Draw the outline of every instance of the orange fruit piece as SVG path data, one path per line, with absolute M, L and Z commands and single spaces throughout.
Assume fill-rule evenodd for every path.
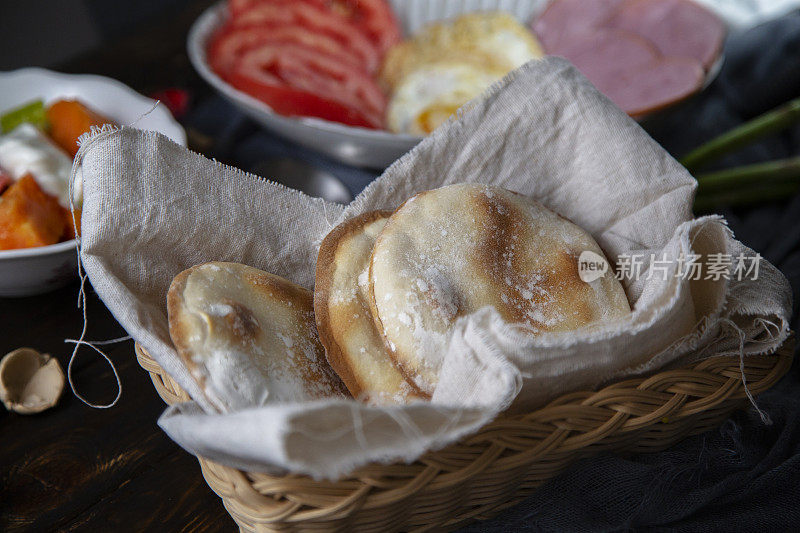
M 0 250 L 43 246 L 57 243 L 65 233 L 66 224 L 62 209 L 56 198 L 46 193 L 41 189 L 32 176 L 26 175 L 17 182 L 10 186 L 0 198 Z
M 90 109 L 77 100 L 58 100 L 47 108 L 47 116 L 50 126 L 49 135 L 56 143 L 73 157 L 78 149 L 78 140 L 81 135 L 90 131 L 92 126 L 99 126 L 109 123 L 113 125 L 113 121 Z

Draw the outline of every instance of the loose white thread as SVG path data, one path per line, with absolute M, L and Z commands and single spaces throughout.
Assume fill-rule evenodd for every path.
M 748 387 L 745 373 L 744 354 L 744 347 L 746 336 L 744 331 L 740 328 L 731 320 L 727 318 L 721 318 L 720 321 L 723 322 L 736 332 L 739 338 L 739 349 L 740 369 L 743 386 L 746 396 L 765 425 L 771 425 L 772 423 L 771 419 L 767 413 L 760 409 L 756 402 L 754 397 Z
M 125 335 L 127 336 L 120 337 L 113 339 L 102 341 L 83 341 L 84 344 L 95 345 L 105 345 L 114 344 L 133 339 L 130 335 Z M 75 339 L 65 339 L 65 343 L 76 343 L 79 341 Z
M 762 317 L 760 317 L 755 320 L 756 323 L 761 325 L 767 333 L 768 337 L 765 341 L 758 341 L 760 342 L 771 343 L 782 334 L 782 329 L 779 325 L 772 321 Z M 775 329 L 775 333 L 773 333 L 771 327 Z
M 84 403 L 92 408 L 104 409 L 112 407 L 117 403 L 121 396 L 122 390 L 121 381 L 115 366 L 108 356 L 101 350 L 94 345 L 99 344 L 108 344 L 130 340 L 130 335 L 119 339 L 115 339 L 107 341 L 102 341 L 94 342 L 71 339 L 65 339 L 65 343 L 75 343 L 75 348 L 68 364 L 67 375 L 70 387 L 74 395 Z M 77 392 L 73 382 L 72 373 L 72 367 L 77 350 L 81 344 L 89 346 L 101 355 L 108 363 L 111 368 L 117 383 L 118 391 L 113 401 L 108 404 L 94 404 L 90 402 Z
M 327 208 L 328 204 L 328 202 L 323 199 L 322 198 L 323 216 L 325 222 L 328 227 L 328 232 L 329 232 L 335 227 L 333 223 L 329 220 L 329 216 Z
M 127 125 L 130 127 L 134 126 L 142 119 L 151 113 L 161 104 L 160 100 L 156 100 L 149 110 L 141 115 L 133 122 Z
M 70 387 L 74 395 L 84 403 L 92 408 L 104 409 L 112 407 L 116 404 L 121 396 L 122 390 L 121 380 L 115 366 L 108 356 L 95 345 L 103 345 L 126 341 L 130 339 L 130 336 L 122 337 L 106 341 L 84 341 L 87 329 L 88 321 L 86 307 L 86 301 L 85 284 L 87 276 L 81 267 L 80 252 L 80 242 L 76 240 L 76 245 L 78 257 L 78 273 L 80 280 L 80 285 L 77 306 L 82 310 L 83 322 L 82 330 L 79 339 L 65 339 L 65 343 L 74 343 L 75 346 L 68 362 L 67 377 Z M 109 364 L 116 379 L 118 390 L 117 394 L 112 402 L 108 404 L 93 404 L 78 393 L 73 382 L 72 371 L 73 362 L 81 345 L 88 345 L 103 357 Z M 70 200 L 72 205 L 71 193 L 70 191 Z
M 112 407 L 116 404 L 121 396 L 122 390 L 121 380 L 115 366 L 111 360 L 97 345 L 102 345 L 122 342 L 131 338 L 130 336 L 123 337 L 106 341 L 96 341 L 92 342 L 84 340 L 88 325 L 86 306 L 86 297 L 85 286 L 87 275 L 82 267 L 81 258 L 81 246 L 80 237 L 76 232 L 76 240 L 77 270 L 80 281 L 80 286 L 78 295 L 77 308 L 82 309 L 83 325 L 79 339 L 65 339 L 65 343 L 73 343 L 75 346 L 69 360 L 67 372 L 68 383 L 74 395 L 84 403 L 92 408 L 104 409 Z M 118 389 L 115 399 L 110 404 L 93 404 L 78 393 L 74 385 L 72 375 L 72 368 L 74 360 L 81 345 L 89 346 L 102 356 L 109 364 L 116 380 Z M 77 174 L 76 170 L 80 165 L 80 160 L 84 153 L 79 150 L 79 154 L 75 158 L 69 183 L 69 201 L 73 227 L 78 228 L 75 214 L 74 199 L 74 185 Z M 89 140 L 103 133 L 114 131 L 118 129 L 115 125 L 105 124 L 99 127 L 93 125 L 89 132 L 85 133 L 79 137 L 77 144 L 80 148 Z M 128 126 L 134 126 L 143 118 L 150 114 L 161 104 L 157 99 L 148 111 L 142 114 Z
M 81 242 L 77 230 L 78 226 L 75 214 L 74 197 L 74 184 L 77 174 L 76 170 L 83 152 L 79 151 L 73 164 L 68 191 L 70 212 L 74 228 L 76 228 L 76 237 L 75 241 L 77 261 L 77 271 L 80 282 L 80 286 L 77 301 L 77 307 L 82 310 L 83 326 L 79 339 L 65 339 L 65 343 L 74 343 L 75 346 L 68 362 L 67 375 L 68 382 L 74 395 L 84 403 L 92 408 L 104 409 L 112 407 L 116 404 L 121 396 L 122 388 L 118 372 L 110 358 L 101 350 L 94 345 L 99 344 L 109 344 L 126 340 L 130 337 L 106 341 L 90 342 L 84 340 L 88 325 L 88 321 L 86 309 L 86 300 L 85 283 L 88 276 L 82 268 L 81 255 Z M 102 356 L 109 364 L 116 379 L 118 390 L 117 395 L 110 404 L 93 404 L 77 392 L 72 377 L 72 369 L 73 363 L 79 349 L 82 344 L 88 345 Z M 97 130 L 93 127 L 91 133 L 82 135 L 78 141 L 79 146 L 87 139 L 106 131 L 107 124 Z

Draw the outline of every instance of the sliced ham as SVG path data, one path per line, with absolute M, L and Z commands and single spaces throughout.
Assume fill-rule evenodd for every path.
M 532 30 L 536 33 L 546 52 L 550 54 L 559 55 L 564 46 L 568 45 L 577 38 L 583 37 L 592 30 L 601 26 L 611 17 L 622 0 L 556 0 L 551 2 L 543 12 L 535 19 L 531 25 Z
M 571 61 L 593 84 L 619 107 L 632 116 L 643 115 L 687 97 L 702 86 L 704 75 L 703 69 L 699 62 L 690 58 L 666 58 L 647 40 L 635 34 L 619 30 L 599 29 L 565 47 L 562 55 Z
M 615 76 L 605 76 L 593 82 L 597 88 L 625 112 L 634 117 L 642 117 L 686 98 L 701 88 L 704 80 L 704 71 L 699 62 L 690 58 L 663 58 L 638 68 L 620 72 Z
M 631 116 L 643 116 L 668 106 L 687 97 L 702 88 L 706 72 L 719 57 L 726 32 L 725 24 L 714 14 L 690 0 L 555 0 L 530 24 L 549 54 L 565 56 L 602 92 Z
M 726 32 L 725 24 L 712 12 L 689 0 L 625 0 L 610 19 L 606 21 L 605 26 L 635 33 L 651 41 L 663 55 L 670 57 L 684 57 L 693 58 L 700 62 L 705 69 L 709 69 L 717 58 L 721 50 Z
M 558 54 L 568 59 L 591 81 L 597 86 L 604 84 L 603 78 L 615 78 L 619 73 L 638 69 L 659 60 L 662 56 L 651 43 L 635 34 L 619 30 L 598 29 L 584 37 L 564 46 L 562 51 Z

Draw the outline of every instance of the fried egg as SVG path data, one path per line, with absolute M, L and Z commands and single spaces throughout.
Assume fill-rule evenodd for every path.
M 530 60 L 543 56 L 542 48 L 532 33 L 509 14 L 501 12 L 468 13 L 454 20 L 427 26 L 411 39 L 398 45 L 388 53 L 381 71 L 381 82 L 391 93 L 387 122 L 389 129 L 396 132 L 419 134 L 429 133 L 461 107 L 507 73 Z
M 396 89 L 387 110 L 387 124 L 391 131 L 420 135 L 427 135 L 444 122 L 463 105 L 480 94 L 502 76 L 468 63 L 443 63 L 423 66 L 407 75 Z

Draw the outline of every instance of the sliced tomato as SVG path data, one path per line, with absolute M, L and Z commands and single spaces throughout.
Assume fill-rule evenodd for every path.
M 264 79 L 256 79 L 240 72 L 233 72 L 228 79 L 229 83 L 238 89 L 253 96 L 270 106 L 276 113 L 287 116 L 315 117 L 354 126 L 369 128 L 376 127 L 373 123 L 356 110 L 340 103 L 314 94 L 287 86 L 278 80 L 268 81 Z
M 233 20 L 253 8 L 267 4 L 279 5 L 282 4 L 284 5 L 299 1 L 306 1 L 304 0 L 228 0 L 227 7 L 230 15 Z
M 308 32 L 326 35 L 336 40 L 363 60 L 364 68 L 367 72 L 375 72 L 379 66 L 382 55 L 376 46 L 364 33 L 360 28 L 342 16 L 319 4 L 314 0 L 269 0 L 255 3 L 248 9 L 232 19 L 231 24 L 238 27 L 269 25 L 273 27 L 288 26 L 298 26 Z
M 402 31 L 398 20 L 393 10 L 386 0 L 359 0 L 359 10 L 365 20 L 364 24 L 368 32 L 379 45 L 383 55 L 391 48 L 402 40 Z
M 386 0 L 307 0 L 326 7 L 332 11 L 342 16 L 361 29 L 377 47 L 381 55 L 385 54 L 390 48 L 401 40 L 402 36 L 398 21 L 391 7 Z
M 287 45 L 264 45 L 244 53 L 234 67 L 233 71 L 267 83 L 275 83 L 277 79 L 291 87 L 318 95 L 326 99 L 336 101 L 359 112 L 376 127 L 381 127 L 387 100 L 374 79 L 362 71 L 337 62 L 315 49 L 310 49 L 303 46 L 286 44 Z
M 382 55 L 402 38 L 401 30 L 396 17 L 391 7 L 386 0 L 228 0 L 229 11 L 233 19 L 240 18 L 252 10 L 257 10 L 265 5 L 282 6 L 293 4 L 308 4 L 324 9 L 316 12 L 317 16 L 326 14 L 334 21 L 341 25 L 345 21 L 359 28 L 377 48 L 378 52 Z
M 385 0 L 229 0 L 230 21 L 212 40 L 208 49 L 209 62 L 214 70 L 235 87 L 249 93 L 267 103 L 278 113 L 293 116 L 315 116 L 358 126 L 382 127 L 387 100 L 373 76 L 379 67 L 383 52 L 400 39 L 400 31 L 393 13 Z
M 240 15 L 252 7 L 260 2 L 260 0 L 228 0 L 227 7 L 229 13 L 232 18 L 234 18 Z
M 287 26 L 273 27 L 266 25 L 261 26 L 229 27 L 216 35 L 209 47 L 209 61 L 213 69 L 223 75 L 230 70 L 244 53 L 264 45 L 290 45 L 295 44 L 319 51 L 341 63 L 346 64 L 353 68 L 359 69 L 363 68 L 363 61 L 351 50 L 329 36 L 321 33 L 313 33 L 296 26 Z

